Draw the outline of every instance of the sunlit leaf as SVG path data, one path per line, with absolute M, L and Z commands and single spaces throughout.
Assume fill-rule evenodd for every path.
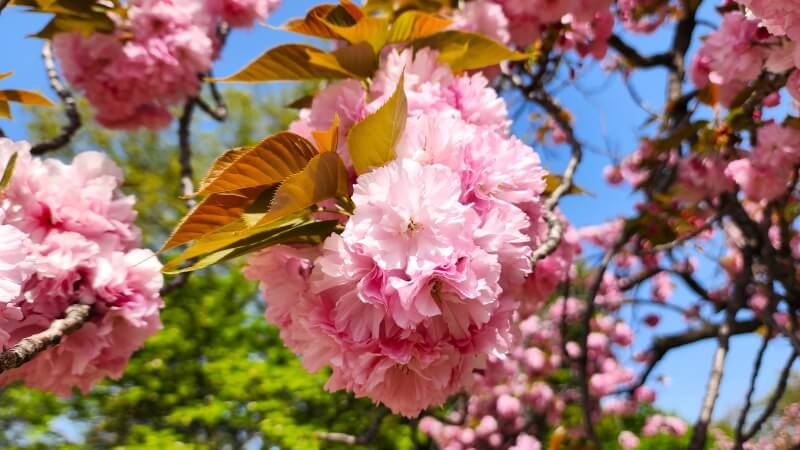
M 12 74 L 13 76 L 13 71 L 9 71 L 9 72 L 0 73 L 0 80 L 2 80 L 11 76 Z
M 288 225 L 277 228 L 270 226 L 256 227 L 249 229 L 238 235 L 224 239 L 211 240 L 189 249 L 181 255 L 165 264 L 163 272 L 169 274 L 175 274 L 197 270 L 257 251 L 270 246 L 280 244 L 296 244 L 301 243 L 318 244 L 334 232 L 339 223 L 338 221 L 295 221 Z M 183 268 L 179 267 L 185 262 L 194 259 L 198 259 L 196 263 Z
M 441 32 L 413 42 L 414 49 L 418 49 L 427 47 L 439 51 L 439 60 L 449 65 L 456 72 L 477 69 L 495 65 L 505 61 L 516 61 L 528 59 L 529 55 L 514 51 L 500 43 L 480 34 L 453 30 Z
M 269 188 L 265 186 L 226 193 L 220 193 L 211 195 L 196 206 L 183 218 L 159 252 L 164 252 L 184 244 L 201 238 L 215 231 L 240 219 L 248 207 L 256 201 L 260 194 Z
M 325 152 L 318 155 L 311 160 L 306 168 L 301 172 L 291 176 L 282 183 L 277 190 L 269 210 L 259 222 L 260 226 L 305 210 L 322 201 L 347 196 L 349 192 L 349 175 L 345 166 L 338 154 L 331 152 Z
M 382 166 L 396 158 L 395 147 L 405 128 L 407 116 L 407 100 L 404 89 L 404 76 L 401 77 L 394 93 L 380 109 L 357 124 L 350 131 L 348 137 L 348 148 L 356 173 L 362 174 L 373 168 Z
M 351 78 L 367 78 L 373 75 L 378 68 L 379 64 L 377 56 L 373 51 L 369 43 L 363 42 L 362 43 L 346 46 L 329 53 L 313 52 L 309 52 L 309 59 L 312 64 L 340 72 L 349 74 Z
M 53 103 L 47 98 L 36 92 L 24 90 L 0 90 L 0 101 L 15 102 L 28 105 L 53 106 Z
M 257 58 L 240 71 L 230 76 L 214 80 L 220 82 L 252 82 L 336 79 L 347 78 L 352 75 L 346 72 L 316 65 L 311 62 L 309 54 L 324 52 L 314 47 L 300 44 L 289 44 L 279 46 L 269 50 Z
M 236 191 L 248 188 L 270 185 L 281 182 L 291 175 L 302 171 L 310 160 L 317 154 L 315 147 L 303 137 L 289 132 L 283 132 L 274 135 L 238 154 L 232 156 L 236 159 L 231 160 L 228 154 L 222 156 L 227 160 L 217 163 L 205 180 L 198 194 L 209 194 Z
M 551 195 L 563 182 L 563 176 L 559 175 L 549 174 L 545 176 L 546 187 L 545 188 L 545 195 Z M 572 187 L 565 193 L 568 195 L 574 195 L 583 194 L 592 195 L 582 188 L 578 186 L 573 182 Z
M 0 101 L 0 118 L 8 118 L 8 119 L 12 118 L 10 107 L 9 103 L 4 101 Z
M 2 177 L 0 180 L 0 193 L 4 193 L 8 187 L 12 179 L 18 157 L 18 153 L 14 152 L 9 159 L 3 171 Z
M 323 21 L 328 14 L 334 9 L 341 6 L 328 4 L 323 4 L 313 8 L 306 14 L 305 18 L 290 20 L 283 28 L 289 31 L 316 37 L 334 39 L 339 38 L 335 32 L 331 31 L 327 24 Z
M 236 160 L 245 153 L 251 149 L 251 147 L 242 147 L 228 150 L 221 156 L 216 159 L 207 173 L 200 182 L 197 192 L 202 192 L 215 180 Z
M 365 16 L 354 25 L 350 26 L 339 26 L 326 21 L 329 28 L 351 44 L 356 44 L 364 42 L 368 42 L 376 54 L 379 52 L 387 42 L 389 35 L 389 19 L 380 17 Z
M 452 21 L 435 15 L 429 14 L 419 11 L 409 11 L 400 15 L 393 24 L 388 39 L 388 43 L 395 43 L 406 42 L 430 36 L 444 30 L 453 23 Z
M 312 131 L 312 135 L 320 152 L 334 152 L 338 149 L 339 129 L 340 121 L 338 113 L 335 113 L 331 127 L 325 131 Z
M 331 24 L 345 27 L 355 25 L 364 15 L 359 7 L 350 3 L 344 3 L 341 5 L 325 4 L 316 6 L 309 11 L 304 18 L 290 20 L 287 24 L 283 26 L 285 30 L 316 37 L 327 39 L 340 39 L 340 36 L 329 28 L 328 24 Z

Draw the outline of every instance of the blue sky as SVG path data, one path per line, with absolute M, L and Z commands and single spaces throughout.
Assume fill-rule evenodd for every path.
M 577 83 L 568 86 L 559 93 L 559 99 L 574 112 L 579 137 L 589 150 L 577 177 L 578 184 L 594 195 L 570 197 L 564 201 L 563 209 L 570 220 L 578 226 L 599 223 L 631 211 L 634 198 L 623 189 L 609 189 L 603 181 L 602 172 L 613 156 L 620 157 L 632 152 L 643 132 L 640 127 L 646 116 L 631 99 L 623 84 L 616 77 L 609 80 L 598 65 L 588 65 Z M 45 22 L 43 17 L 22 13 L 11 7 L 0 16 L 0 72 L 15 70 L 15 76 L 0 83 L 0 87 L 35 89 L 55 98 L 49 90 L 39 55 L 41 42 L 25 36 L 38 30 Z M 707 341 L 675 352 L 665 358 L 655 373 L 669 375 L 672 384 L 659 388 L 658 405 L 676 412 L 690 421 L 695 420 L 704 391 L 715 341 Z M 214 70 L 217 75 L 231 74 L 266 49 L 280 43 L 302 41 L 298 36 L 273 28 L 257 27 L 252 30 L 234 32 Z M 717 411 L 717 416 L 742 403 L 749 379 L 749 370 L 760 341 L 752 337 L 736 337 L 733 341 Z M 764 396 L 772 387 L 788 351 L 787 343 L 775 343 L 769 352 L 765 362 L 757 393 Z M 634 74 L 633 82 L 644 99 L 651 105 L 661 105 L 663 101 L 664 74 L 657 71 Z M 303 0 L 288 0 L 269 20 L 272 27 L 284 23 L 287 19 L 300 16 L 319 1 Z M 670 31 L 665 31 L 635 40 L 638 46 L 645 53 L 663 50 L 669 45 Z M 17 108 L 15 122 L 0 121 L 0 127 L 13 139 L 25 139 L 24 113 Z M 555 171 L 562 168 L 566 159 L 564 148 L 539 149 L 545 163 Z M 665 313 L 660 332 L 679 331 L 685 328 L 683 320 Z M 646 347 L 651 334 L 643 325 L 636 325 L 638 348 Z M 525 137 L 527 128 L 527 114 L 522 114 L 520 122 L 515 125 L 515 132 Z M 676 296 L 677 303 L 687 303 L 693 299 L 685 289 L 678 289 Z M 708 8 L 702 13 L 709 21 L 718 22 L 710 3 L 706 2 Z M 644 316 L 647 310 L 623 311 L 627 318 Z

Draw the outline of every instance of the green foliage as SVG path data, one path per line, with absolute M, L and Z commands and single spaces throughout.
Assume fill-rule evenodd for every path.
M 315 432 L 362 434 L 380 411 L 371 403 L 342 393 L 330 394 L 323 389 L 328 373 L 308 374 L 297 357 L 284 347 L 275 328 L 266 324 L 262 317 L 263 305 L 252 283 L 224 267 L 194 273 L 188 284 L 165 299 L 166 305 L 161 317 L 165 328 L 134 356 L 122 379 L 99 384 L 88 396 L 64 400 L 16 385 L 4 389 L 0 395 L 0 449 L 233 449 L 244 448 L 321 449 L 349 448 L 316 439 Z M 108 152 L 121 164 L 128 180 L 126 189 L 136 197 L 145 244 L 153 249 L 163 242 L 185 208 L 179 194 L 176 138 L 174 130 L 163 133 L 113 133 L 90 125 L 82 130 L 73 146 L 58 157 L 67 157 L 77 149 L 96 149 Z M 281 111 L 288 99 L 303 95 L 297 92 L 261 97 L 245 91 L 230 91 L 225 94 L 232 114 L 227 124 L 207 126 L 198 115 L 193 142 L 196 166 L 206 165 L 225 148 L 253 144 L 265 133 L 284 128 L 293 117 Z M 410 429 L 403 419 L 392 417 L 385 419 L 372 448 L 401 449 L 411 448 Z M 34 141 L 57 132 L 60 118 L 51 111 L 38 112 L 30 127 Z

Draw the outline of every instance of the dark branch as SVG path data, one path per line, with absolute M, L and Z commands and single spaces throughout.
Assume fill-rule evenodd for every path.
M 181 190 L 182 195 L 187 198 L 187 204 L 190 208 L 194 206 L 194 200 L 190 199 L 194 192 L 193 173 L 193 169 L 191 160 L 192 156 L 191 137 L 191 125 L 195 108 L 197 105 L 197 100 L 195 97 L 188 99 L 184 106 L 183 112 L 179 120 L 179 158 L 180 168 Z
M 749 388 L 746 397 L 745 404 L 739 416 L 735 431 L 735 439 L 734 448 L 739 450 L 744 442 L 744 430 L 749 412 L 752 406 L 752 400 L 755 390 L 757 381 L 762 365 L 764 357 L 768 348 L 771 337 L 771 329 L 764 336 L 755 361 Z
M 629 65 L 639 68 L 664 67 L 670 68 L 673 67 L 673 59 L 671 53 L 663 53 L 647 56 L 641 55 L 637 50 L 626 43 L 616 34 L 611 36 L 608 42 L 611 47 L 624 57 L 624 58 Z
M 57 344 L 66 336 L 78 330 L 90 318 L 91 310 L 90 305 L 76 304 L 68 307 L 65 312 L 64 317 L 51 323 L 48 329 L 24 339 L 9 349 L 0 354 L 0 373 L 20 367 L 40 353 Z
M 10 2 L 10 0 L 0 0 L 0 15 L 4 9 Z
M 42 56 L 50 84 L 61 100 L 64 106 L 67 123 L 63 126 L 60 134 L 53 138 L 37 144 L 32 147 L 31 153 L 35 155 L 41 155 L 51 151 L 57 150 L 69 144 L 74 136 L 82 125 L 81 117 L 78 111 L 77 104 L 73 94 L 69 91 L 61 80 L 56 69 L 50 42 L 46 41 L 42 50 Z
M 715 324 L 713 325 L 707 325 L 679 334 L 664 336 L 655 339 L 653 344 L 648 352 L 650 355 L 650 361 L 637 382 L 619 393 L 625 392 L 631 393 L 646 383 L 650 375 L 657 365 L 670 351 L 704 340 L 717 337 L 720 331 L 720 325 Z M 730 335 L 733 336 L 752 333 L 762 326 L 762 321 L 755 319 L 747 321 L 733 323 L 730 329 Z
M 531 258 L 534 267 L 540 261 L 554 252 L 558 247 L 563 237 L 563 226 L 555 211 L 562 197 L 574 187 L 574 177 L 583 157 L 583 150 L 565 111 L 549 94 L 542 92 L 528 96 L 534 101 L 540 105 L 551 117 L 555 121 L 565 134 L 571 149 L 571 157 L 564 173 L 562 182 L 544 203 L 544 215 L 549 227 L 548 237 L 538 247 L 534 252 Z
M 743 443 L 752 440 L 776 410 L 779 402 L 785 393 L 794 363 L 798 356 L 798 352 L 794 351 L 781 372 L 778 385 L 771 398 L 767 406 L 758 418 L 743 437 Z

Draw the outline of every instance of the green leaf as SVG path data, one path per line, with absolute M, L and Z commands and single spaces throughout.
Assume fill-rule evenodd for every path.
M 18 157 L 18 153 L 14 152 L 16 153 L 12 154 L 4 169 L 2 177 L 0 180 L 0 193 L 4 193 L 8 187 L 11 181 L 16 164 Z
M 163 272 L 167 274 L 176 274 L 198 270 L 204 268 L 278 244 L 296 244 L 301 243 L 316 244 L 320 243 L 334 232 L 339 225 L 339 221 L 304 221 L 297 224 L 276 229 L 268 226 L 252 228 L 238 240 L 227 241 L 218 249 L 191 256 L 186 252 L 179 257 L 171 261 L 164 266 Z M 183 268 L 178 268 L 185 261 L 196 258 L 204 253 L 195 263 Z
M 352 127 L 348 136 L 348 148 L 356 173 L 360 175 L 374 168 L 382 166 L 396 158 L 395 148 L 405 128 L 407 116 L 407 100 L 404 90 L 404 76 L 401 77 L 394 93 L 384 105 L 377 111 Z
M 228 77 L 212 80 L 218 82 L 246 82 L 250 83 L 272 81 L 287 81 L 333 79 L 339 79 L 351 77 L 350 73 L 313 64 L 311 60 L 311 54 L 322 54 L 326 53 L 312 46 L 297 44 L 285 44 L 269 50 L 257 58 L 240 71 Z
M 265 225 L 306 210 L 321 201 L 348 196 L 350 187 L 348 171 L 340 157 L 335 152 L 326 152 L 318 155 L 312 159 L 303 171 L 287 178 L 278 188 L 268 211 L 259 221 L 257 225 Z
M 498 64 L 504 61 L 517 61 L 529 59 L 529 55 L 514 51 L 500 43 L 480 34 L 453 30 L 441 32 L 413 42 L 414 49 L 418 49 L 427 47 L 439 51 L 439 61 L 449 64 L 454 72 L 484 68 Z
M 291 175 L 302 171 L 317 152 L 314 145 L 301 136 L 288 132 L 282 132 L 269 137 L 255 146 L 223 155 L 215 164 L 208 176 L 204 180 L 197 195 L 237 191 L 248 188 L 272 185 L 281 182 Z

